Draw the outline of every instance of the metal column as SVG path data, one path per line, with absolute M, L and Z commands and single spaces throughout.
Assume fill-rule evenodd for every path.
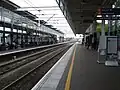
M 102 25 L 101 36 L 105 36 L 105 20 L 102 20 Z
M 3 43 L 5 46 L 5 27 L 4 16 L 3 17 L 4 13 L 4 8 L 2 8 L 1 13 L 1 19 L 3 22 L 2 26 L 3 28 Z
M 110 36 L 111 35 L 112 27 L 112 20 L 108 20 L 108 35 Z M 113 17 L 111 15 L 108 17 Z

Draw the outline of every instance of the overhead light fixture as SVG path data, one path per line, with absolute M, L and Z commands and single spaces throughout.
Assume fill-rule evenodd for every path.
M 41 12 L 39 11 L 43 11 L 39 9 L 38 11 Z
M 47 14 L 41 13 L 43 14 L 34 14 L 37 15 L 52 15 L 54 14 Z M 56 14 L 55 15 L 59 15 L 57 14 Z
M 82 0 L 81 3 L 82 4 L 86 4 L 88 3 L 84 0 Z

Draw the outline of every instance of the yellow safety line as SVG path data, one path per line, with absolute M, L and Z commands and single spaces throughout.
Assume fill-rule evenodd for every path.
M 65 90 L 70 90 L 71 79 L 73 67 L 75 57 L 76 47 L 76 45 L 74 51 L 72 58 L 72 61 L 70 67 L 67 78 L 65 86 Z

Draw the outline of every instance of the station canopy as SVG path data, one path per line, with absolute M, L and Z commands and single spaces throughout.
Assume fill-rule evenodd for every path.
M 61 4 L 62 2 L 61 8 L 65 8 L 63 9 L 63 13 L 66 12 L 66 15 L 65 15 L 67 19 L 69 22 L 70 26 L 71 26 L 74 33 L 76 34 L 80 34 L 80 33 L 84 34 L 86 30 L 90 25 L 92 23 L 93 23 L 94 18 L 97 16 L 97 10 L 100 8 L 105 7 L 103 8 L 110 7 L 111 7 L 113 3 L 117 0 L 60 0 L 60 1 L 59 3 Z M 57 0 L 58 2 L 59 0 Z
M 73 33 L 70 26 L 69 25 L 67 21 L 59 7 L 55 0 L 9 0 L 16 4 L 20 6 L 20 8 L 16 9 L 18 12 L 23 11 L 27 11 L 31 13 L 36 16 L 37 16 L 36 20 L 40 20 L 46 23 L 42 23 L 49 26 L 50 26 L 55 29 L 58 30 L 59 30 L 66 34 L 67 33 L 73 34 Z

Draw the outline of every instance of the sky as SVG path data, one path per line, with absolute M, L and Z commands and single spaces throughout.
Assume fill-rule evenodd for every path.
M 20 6 L 21 7 L 41 7 L 39 8 L 30 8 L 25 10 L 27 10 L 35 15 L 36 15 L 40 18 L 37 18 L 41 20 L 47 21 L 48 26 L 49 25 L 52 25 L 56 28 L 64 33 L 65 33 L 65 37 L 75 37 L 74 34 L 69 25 L 67 22 L 67 20 L 65 19 L 63 14 L 59 8 L 56 2 L 56 0 L 9 0 L 16 4 Z M 55 6 L 55 8 L 48 8 L 48 6 L 51 7 L 51 6 Z M 39 9 L 40 11 L 40 12 L 38 11 Z

